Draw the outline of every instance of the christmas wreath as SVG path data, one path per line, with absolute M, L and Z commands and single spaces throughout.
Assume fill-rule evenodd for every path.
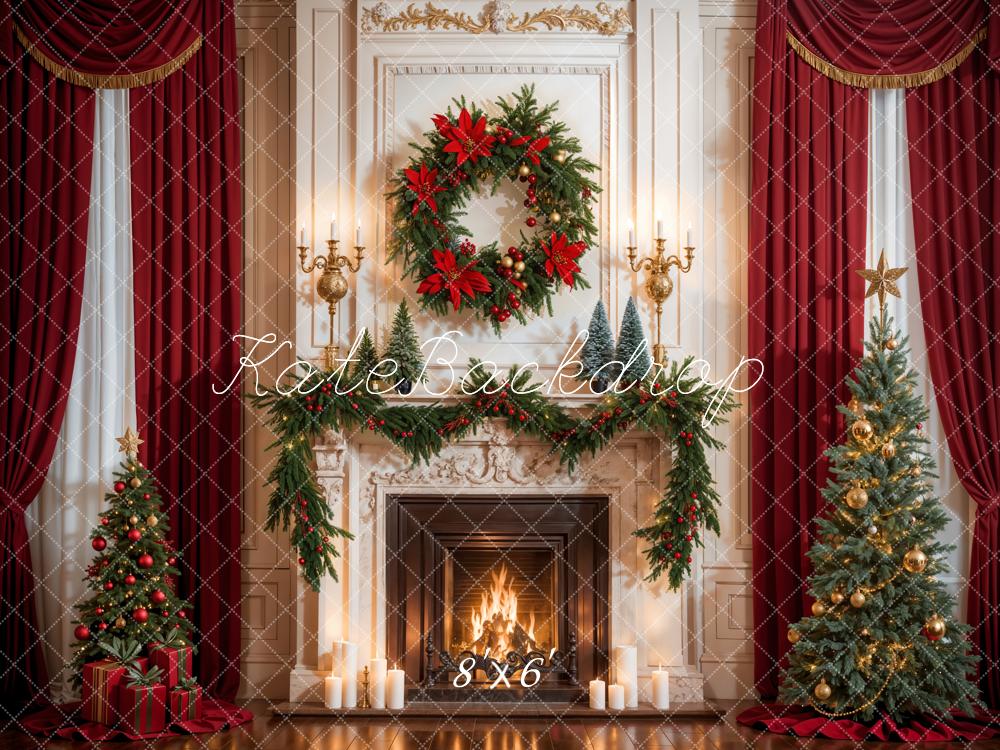
M 273 388 L 247 397 L 266 414 L 280 452 L 267 481 L 271 488 L 266 528 L 289 530 L 303 576 L 316 591 L 324 573 L 335 578 L 336 538 L 352 538 L 350 532 L 335 525 L 323 491 L 315 478 L 313 446 L 327 430 L 345 431 L 365 429 L 383 436 L 416 462 L 429 461 L 449 443 L 474 432 L 485 419 L 500 419 L 516 434 L 540 438 L 549 443 L 570 471 L 584 455 L 593 455 L 613 444 L 614 438 L 634 428 L 660 433 L 671 448 L 672 460 L 666 478 L 666 489 L 649 524 L 633 533 L 648 544 L 644 551 L 650 567 L 650 581 L 665 574 L 671 588 L 677 589 L 690 572 L 695 546 L 703 546 L 702 532 L 706 529 L 719 533 L 718 496 L 706 451 L 725 447 L 708 432 L 710 427 L 721 423 L 736 404 L 715 386 L 687 376 L 690 361 L 672 365 L 668 373 L 637 383 L 621 392 L 611 391 L 587 415 L 574 415 L 530 383 L 531 374 L 514 366 L 504 381 L 477 368 L 472 360 L 463 390 L 468 396 L 447 405 L 387 405 L 381 395 L 363 388 L 340 395 L 335 386 L 336 375 L 310 370 L 280 390 Z
M 417 281 L 422 307 L 439 315 L 463 308 L 474 310 L 477 317 L 491 322 L 497 334 L 511 317 L 525 324 L 530 313 L 552 312 L 552 296 L 563 287 L 587 288 L 578 261 L 596 239 L 597 229 L 592 207 L 598 187 L 587 175 L 596 171 L 598 166 L 580 156 L 580 142 L 567 134 L 567 125 L 552 118 L 557 105 L 538 106 L 532 87 L 524 87 L 509 100 L 498 98 L 499 116 L 490 116 L 463 99 L 456 100 L 457 114 L 450 109 L 433 117 L 435 129 L 426 133 L 424 144 L 411 144 L 417 152 L 399 172 L 390 195 L 394 206 L 389 258 L 402 260 L 404 276 Z M 486 188 L 493 194 L 506 179 L 524 185 L 524 205 L 527 212 L 518 243 L 501 250 L 495 241 L 477 247 L 461 221 L 468 203 Z

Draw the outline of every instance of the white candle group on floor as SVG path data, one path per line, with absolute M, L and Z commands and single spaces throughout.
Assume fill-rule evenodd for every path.
M 618 646 L 613 650 L 612 669 L 616 681 L 609 685 L 604 680 L 598 679 L 591 680 L 589 684 L 589 707 L 594 710 L 622 711 L 627 708 L 638 708 L 638 675 L 636 646 Z M 652 706 L 658 710 L 669 710 L 669 673 L 661 667 L 652 672 Z
M 358 644 L 345 641 L 336 641 L 332 644 L 331 655 L 332 665 L 331 674 L 324 681 L 324 703 L 328 709 L 351 709 L 357 707 L 360 683 L 358 665 Z M 383 658 L 374 658 L 369 661 L 369 692 L 370 706 L 375 709 L 383 709 L 387 707 L 396 710 L 402 709 L 404 701 L 404 680 L 402 670 L 388 670 L 388 661 Z M 393 679 L 398 681 L 398 687 L 394 687 Z M 399 676 L 393 677 L 393 672 L 397 672 Z

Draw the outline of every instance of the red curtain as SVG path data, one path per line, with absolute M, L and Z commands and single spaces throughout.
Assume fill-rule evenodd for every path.
M 820 490 L 828 476 L 821 452 L 839 439 L 842 425 L 834 407 L 847 399 L 843 381 L 860 355 L 863 329 L 863 281 L 852 269 L 864 267 L 868 92 L 830 81 L 800 59 L 787 45 L 783 3 L 761 0 L 758 11 L 753 99 L 752 169 L 749 268 L 749 351 L 763 362 L 763 379 L 751 392 L 751 528 L 753 536 L 753 572 L 755 680 L 763 696 L 777 694 L 778 663 L 787 648 L 786 629 L 807 611 L 803 583 L 809 571 L 805 554 L 812 544 L 813 521 L 821 504 Z
M 0 705 L 12 708 L 36 698 L 48 688 L 35 611 L 35 590 L 24 513 L 41 489 L 51 460 L 66 405 L 76 350 L 86 253 L 94 111 L 94 93 L 57 80 L 27 57 L 8 47 L 0 50 L 0 95 L 0 162 L 4 170 L 0 183 L 0 391 L 0 645 Z
M 231 699 L 239 685 L 241 569 L 240 565 L 241 421 L 240 393 L 214 394 L 212 386 L 224 387 L 238 368 L 239 350 L 232 336 L 241 330 L 241 270 L 242 266 L 240 152 L 233 0 L 205 3 L 199 23 L 204 39 L 203 47 L 180 71 L 151 86 L 132 90 L 131 107 L 136 339 L 140 423 L 145 439 L 143 455 L 165 490 L 175 540 L 183 553 L 180 593 L 192 600 L 200 633 L 197 674 L 215 695 Z
M 1000 120 L 1000 77 L 983 54 L 975 54 L 951 76 L 907 93 L 907 123 L 914 222 L 922 312 L 927 341 L 932 381 L 948 444 L 960 480 L 977 505 L 968 591 L 968 619 L 974 630 L 974 640 L 983 658 L 979 678 L 984 696 L 993 708 L 1000 707 L 1000 556 L 1000 350 L 1000 231 Z

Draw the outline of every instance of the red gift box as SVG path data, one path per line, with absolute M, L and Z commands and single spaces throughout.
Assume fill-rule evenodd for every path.
M 136 734 L 149 734 L 163 731 L 166 727 L 167 688 L 164 684 L 147 685 L 132 685 L 123 682 L 117 689 L 117 705 L 119 718 L 127 726 L 129 731 Z
M 84 664 L 82 673 L 83 683 L 83 715 L 87 720 L 110 725 L 116 723 L 117 692 L 126 673 L 126 666 L 111 658 Z M 146 672 L 147 659 L 139 658 L 133 662 L 140 671 Z
M 177 687 L 169 691 L 169 704 L 171 720 L 176 721 L 196 720 L 201 718 L 202 710 L 202 691 L 200 686 L 195 685 L 189 688 Z
M 151 665 L 160 667 L 163 671 L 162 683 L 168 688 L 175 688 L 181 679 L 193 677 L 193 650 L 191 646 L 172 646 L 160 644 L 149 647 L 149 657 Z

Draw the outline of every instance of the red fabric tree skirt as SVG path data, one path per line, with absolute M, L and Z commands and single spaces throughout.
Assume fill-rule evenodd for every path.
M 19 723 L 27 733 L 52 737 L 92 741 L 152 739 L 187 734 L 212 733 L 253 721 L 253 714 L 249 711 L 220 700 L 204 697 L 202 719 L 171 723 L 164 732 L 147 734 L 134 734 L 122 727 L 113 727 L 83 720 L 78 714 L 80 703 L 72 703 L 49 707 L 28 716 Z
M 769 704 L 754 706 L 742 712 L 736 719 L 740 724 L 777 733 L 808 737 L 861 741 L 866 740 L 920 742 L 979 740 L 1000 737 L 1000 717 L 982 713 L 974 717 L 955 715 L 945 720 L 930 717 L 909 719 L 905 724 L 898 724 L 887 717 L 865 724 L 845 718 L 837 719 L 827 718 L 808 707 Z

